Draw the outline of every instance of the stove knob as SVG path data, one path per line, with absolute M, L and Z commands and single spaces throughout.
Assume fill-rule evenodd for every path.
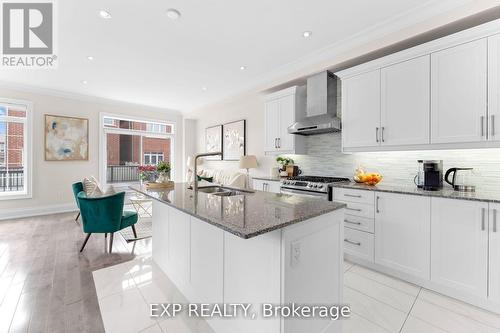
M 316 184 L 314 184 L 313 187 L 316 188 L 319 186 Z
M 321 188 L 319 189 L 323 188 L 323 185 L 319 185 L 318 188 Z

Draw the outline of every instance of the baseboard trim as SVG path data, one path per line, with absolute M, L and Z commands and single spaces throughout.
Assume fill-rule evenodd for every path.
M 74 203 L 69 203 L 65 204 L 50 205 L 42 206 L 32 207 L 9 209 L 2 209 L 0 212 L 0 220 L 14 219 L 21 218 L 46 215 L 60 213 L 69 212 L 73 212 L 78 210 Z

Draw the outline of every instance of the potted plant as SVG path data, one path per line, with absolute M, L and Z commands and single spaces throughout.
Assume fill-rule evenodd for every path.
M 139 173 L 139 178 L 141 182 L 141 184 L 145 182 L 155 182 L 157 178 L 157 170 L 156 166 L 150 165 L 142 165 L 138 167 Z
M 294 160 L 290 158 L 286 157 L 279 156 L 276 158 L 276 162 L 281 165 L 281 167 L 280 171 L 286 171 L 286 167 L 294 164 Z
M 157 182 L 160 183 L 164 183 L 169 181 L 171 168 L 170 163 L 164 161 L 160 161 L 156 167 L 156 171 L 157 171 L 159 176 L 158 177 Z

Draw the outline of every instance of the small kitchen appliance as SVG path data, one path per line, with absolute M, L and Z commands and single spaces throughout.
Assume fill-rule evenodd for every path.
M 455 191 L 468 192 L 475 192 L 475 187 L 472 182 L 473 174 L 473 168 L 451 168 L 446 171 L 445 178 L 446 182 L 452 186 Z M 452 181 L 449 180 L 450 176 L 452 176 Z
M 430 191 L 437 191 L 443 187 L 443 160 L 423 160 L 422 164 L 423 166 L 423 180 L 422 189 Z
M 424 174 L 423 165 L 424 161 L 422 160 L 417 160 L 418 166 L 417 173 L 415 177 L 414 178 L 414 182 L 418 189 L 419 188 L 423 188 L 424 184 Z

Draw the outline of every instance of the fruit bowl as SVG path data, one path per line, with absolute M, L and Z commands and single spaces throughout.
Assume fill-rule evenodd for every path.
M 358 168 L 353 178 L 356 183 L 361 183 L 369 185 L 375 185 L 379 183 L 382 179 L 381 175 L 377 173 L 366 173 L 360 168 Z

